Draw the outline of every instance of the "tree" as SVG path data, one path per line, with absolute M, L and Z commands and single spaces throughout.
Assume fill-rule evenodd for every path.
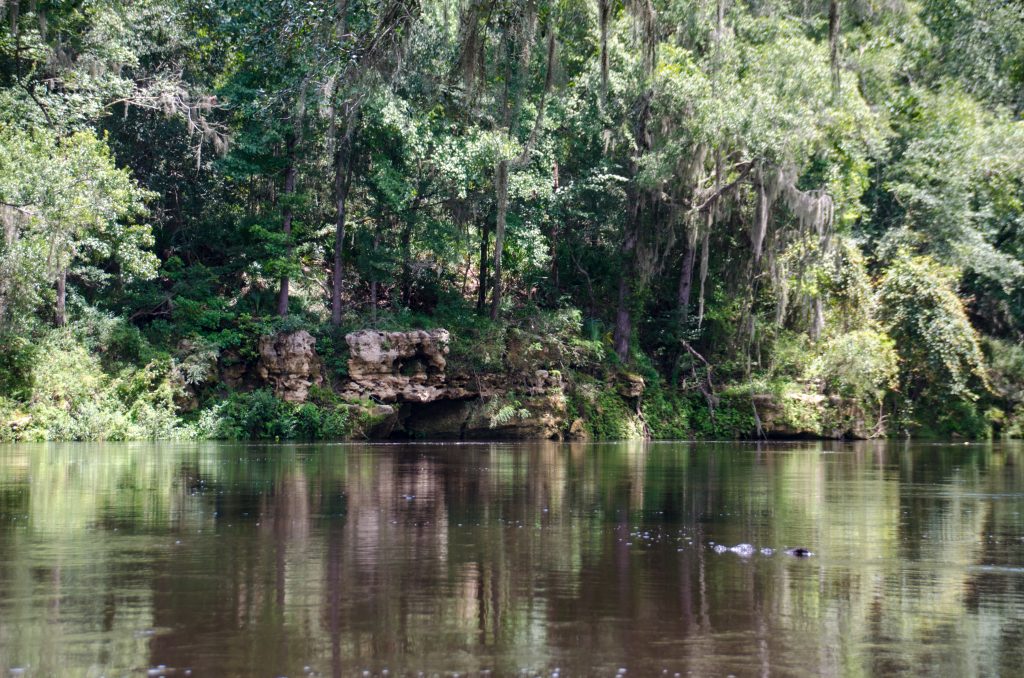
M 901 360 L 902 391 L 910 399 L 926 395 L 933 397 L 949 396 L 973 401 L 987 385 L 984 362 L 977 336 L 966 315 L 963 304 L 955 292 L 956 271 L 943 267 L 929 257 L 901 253 L 886 272 L 879 285 L 882 323 L 894 341 Z
M 41 286 L 57 283 L 54 319 L 59 326 L 65 323 L 66 280 L 73 265 L 97 264 L 112 267 L 118 278 L 149 277 L 155 274 L 157 259 L 150 250 L 153 240 L 149 226 L 137 220 L 145 215 L 144 201 L 147 196 L 126 170 L 116 168 L 106 144 L 88 132 L 77 132 L 60 140 L 40 129 L 33 133 L 7 128 L 0 137 L 0 202 L 5 208 L 6 227 L 0 258 L 4 271 L 9 273 L 0 284 L 0 325 L 10 323 L 15 304 L 30 308 L 41 299 Z M 100 269 L 100 280 L 107 275 Z

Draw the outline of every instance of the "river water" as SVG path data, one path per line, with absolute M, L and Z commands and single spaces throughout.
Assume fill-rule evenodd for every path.
M 150 444 L 0 445 L 0 676 L 300 676 L 499 675 L 619 676 L 1024 675 L 1024 449 L 1021 445 L 628 443 L 589 445 L 530 444 L 270 445 Z M 804 546 L 815 555 L 797 559 L 781 550 Z M 749 557 L 713 547 L 755 546 Z

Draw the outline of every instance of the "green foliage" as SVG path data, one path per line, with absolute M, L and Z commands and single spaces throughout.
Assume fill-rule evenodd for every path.
M 588 381 L 583 381 L 575 385 L 568 398 L 570 411 L 578 414 L 583 421 L 590 438 L 594 440 L 621 440 L 640 437 L 644 431 L 639 430 L 639 423 L 627 404 L 613 389 L 608 386 Z
M 957 399 L 975 400 L 980 389 L 986 388 L 984 362 L 977 336 L 954 289 L 955 274 L 929 258 L 900 255 L 887 271 L 880 284 L 881 317 L 888 333 L 894 342 L 901 361 L 901 380 L 905 394 L 913 398 L 924 393 L 936 395 L 947 394 Z
M 332 404 L 323 405 L 312 402 L 300 404 L 291 403 L 278 399 L 268 390 L 263 389 L 245 393 L 234 393 L 222 404 L 215 407 L 215 422 L 211 437 L 234 440 L 345 439 L 353 434 L 353 423 L 348 406 Z
M 179 392 L 171 361 L 165 357 L 153 357 L 148 347 L 128 343 L 127 350 L 138 351 L 147 361 L 138 367 L 120 362 L 125 356 L 124 334 L 117 330 L 120 321 L 102 318 L 99 322 L 79 321 L 64 329 L 49 332 L 38 341 L 38 350 L 24 383 L 31 384 L 31 392 L 19 399 L 20 405 L 8 408 L 0 425 L 0 439 L 39 440 L 104 440 L 159 439 L 191 437 L 192 433 L 178 418 L 174 402 Z
M 961 399 L 940 402 L 934 401 L 921 401 L 914 410 L 917 428 L 914 434 L 924 437 L 949 438 L 954 437 L 984 439 L 990 435 L 991 422 L 984 411 L 974 402 Z
M 602 359 L 604 351 L 599 341 L 588 341 L 582 337 L 582 315 L 579 310 L 573 308 L 553 310 L 529 308 L 512 320 L 507 330 L 506 367 L 515 372 L 531 372 L 539 368 L 548 369 L 591 368 Z
M 493 429 L 503 426 L 517 419 L 525 419 L 531 416 L 530 411 L 522 406 L 522 403 L 512 394 L 502 397 L 495 397 L 488 401 L 484 410 L 484 414 L 488 419 L 489 427 Z
M 752 387 L 778 398 L 783 418 L 810 425 L 822 421 L 820 398 L 895 405 L 904 424 L 975 436 L 987 422 L 1009 430 L 1022 402 L 1016 346 L 1024 339 L 1024 51 L 1024 33 L 1013 3 L 967 0 L 839 3 L 839 34 L 830 36 L 829 4 L 788 1 L 726 3 L 724 16 L 693 0 L 609 4 L 604 36 L 593 5 L 552 1 L 461 4 L 431 0 L 341 4 L 95 0 L 88 3 L 22 3 L 0 25 L 0 394 L 8 437 L 250 436 L 275 438 L 351 435 L 371 424 L 329 393 L 347 380 L 347 331 L 447 328 L 451 335 L 448 373 L 498 376 L 517 388 L 541 368 L 578 380 L 572 403 L 598 437 L 672 436 L 733 437 L 752 434 Z M 305 406 L 278 403 L 266 393 L 228 395 L 216 382 L 218 366 L 251 362 L 260 336 L 299 329 L 313 333 L 330 383 Z M 609 386 L 620 370 L 639 374 L 649 386 L 638 416 Z M 63 272 L 70 329 L 48 331 Z M 339 273 L 340 322 L 330 313 L 333 273 Z M 278 292 L 288 279 L 287 316 L 277 317 Z M 522 409 L 506 403 L 492 414 L 502 421 Z M 202 406 L 183 423 L 175 405 Z
M 983 348 L 986 355 L 989 376 L 993 391 L 1003 400 L 1011 404 L 1011 407 L 1017 404 L 1024 404 L 1024 345 L 1007 341 L 989 338 L 983 344 Z
M 681 440 L 690 438 L 689 414 L 690 400 L 659 387 L 648 387 L 643 396 L 642 405 L 643 417 L 652 439 L 671 440 Z
M 699 438 L 717 440 L 742 439 L 750 436 L 757 430 L 749 391 L 729 391 L 721 393 L 712 409 L 701 395 L 693 395 L 689 397 L 690 420 L 695 436 Z
M 0 397 L 8 397 L 14 399 L 24 400 L 31 394 L 34 383 L 33 367 L 37 358 L 37 350 L 30 339 L 15 335 L 0 335 Z
M 1004 226 L 1005 210 L 1009 204 L 1018 217 L 1024 177 L 1024 159 L 1014 150 L 1024 144 L 1024 124 L 999 111 L 989 112 L 976 100 L 954 87 L 944 87 L 936 92 L 912 89 L 904 102 L 900 121 L 902 135 L 898 159 L 889 167 L 883 188 L 892 194 L 893 210 L 901 219 L 900 227 L 887 232 L 883 239 L 882 256 L 895 257 L 897 247 L 911 246 L 948 264 L 972 271 L 1007 286 L 1018 286 L 1024 279 L 1024 265 L 1014 252 L 1001 249 L 996 244 L 1008 235 Z
M 809 358 L 814 355 L 818 348 L 805 333 L 789 331 L 784 328 L 774 328 L 770 350 L 771 362 L 763 377 L 769 381 L 790 380 L 800 380 L 808 377 Z M 766 334 L 770 331 L 766 329 Z
M 502 323 L 496 323 L 484 317 L 467 314 L 462 321 L 453 326 L 449 358 L 452 371 L 484 372 L 491 371 L 498 372 L 503 371 L 504 365 L 507 327 Z
M 1013 438 L 1020 439 L 1024 438 L 1024 405 L 1019 405 L 1007 416 L 1002 429 L 1003 433 L 1008 437 Z
M 999 406 L 992 405 L 988 412 L 996 411 L 992 416 L 986 415 L 996 431 L 1012 437 L 1024 437 L 1024 348 L 1021 344 L 993 339 L 987 339 L 982 346 L 987 359 L 989 377 L 995 399 Z
M 34 311 L 45 298 L 44 289 L 54 282 L 59 272 L 75 264 L 87 267 L 82 273 L 101 285 L 112 276 L 97 266 L 114 265 L 121 280 L 151 277 L 155 272 L 158 258 L 150 251 L 154 239 L 148 225 L 136 221 L 145 214 L 144 201 L 148 194 L 135 183 L 128 171 L 117 167 L 105 142 L 87 131 L 60 138 L 49 130 L 27 131 L 5 126 L 0 128 L 0 200 L 5 231 L 0 247 L 0 327 L 18 324 L 22 315 Z
M 843 332 L 869 327 L 877 311 L 877 301 L 874 288 L 867 269 L 867 261 L 859 246 L 850 239 L 843 237 L 837 244 L 837 255 L 829 268 L 826 286 L 838 329 Z
M 219 410 L 219 422 L 216 437 L 233 440 L 290 439 L 295 433 L 297 425 L 296 411 L 285 402 L 277 398 L 268 390 L 258 390 L 247 393 L 234 393 Z
M 810 367 L 811 374 L 822 381 L 826 393 L 877 403 L 883 398 L 886 392 L 896 388 L 898 382 L 899 366 L 897 353 L 893 341 L 883 333 L 874 330 L 865 329 L 838 335 L 828 340 Z

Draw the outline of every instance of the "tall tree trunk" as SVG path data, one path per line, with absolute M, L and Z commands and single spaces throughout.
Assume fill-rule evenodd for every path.
M 60 271 L 56 283 L 56 304 L 54 321 L 56 326 L 61 327 L 66 324 L 66 287 L 67 267 L 63 267 Z
M 553 66 L 556 45 L 554 27 L 550 26 L 547 38 L 545 83 L 538 104 L 537 112 L 531 132 L 520 153 L 514 160 L 503 159 L 498 162 L 495 169 L 495 187 L 497 210 L 495 237 L 492 303 L 490 315 L 492 320 L 497 320 L 500 313 L 503 280 L 502 275 L 502 260 L 507 218 L 509 173 L 510 169 L 521 168 L 528 164 L 532 150 L 536 143 L 544 120 L 546 100 L 553 82 L 554 73 Z M 521 97 L 517 97 L 514 107 L 517 111 L 521 104 Z M 513 131 L 509 125 L 509 137 Z
M 627 220 L 626 231 L 620 250 L 621 263 L 613 341 L 614 350 L 622 362 L 626 362 L 629 358 L 632 326 L 631 319 L 631 308 L 633 292 L 633 281 L 637 241 L 641 216 L 640 195 L 631 191 L 631 200 L 632 204 Z
M 5 205 L 0 205 L 0 224 L 3 228 L 3 249 L 10 250 L 16 242 L 18 236 L 17 221 L 21 216 Z M 0 276 L 0 331 L 3 327 L 5 322 L 9 295 L 13 286 L 9 276 Z
M 607 95 L 609 75 L 609 59 L 608 48 L 609 26 L 611 18 L 612 0 L 598 0 L 598 14 L 600 34 L 599 49 L 600 91 L 599 102 L 603 109 Z
M 401 235 L 402 264 L 401 271 L 401 297 L 403 306 L 408 308 L 411 302 L 412 269 L 411 262 L 411 254 L 412 220 L 414 216 L 406 219 Z
M 705 233 L 701 246 L 701 259 L 699 279 L 700 281 L 700 286 L 698 308 L 698 317 L 697 322 L 699 328 L 702 324 L 705 307 L 705 286 L 708 272 L 709 246 L 710 233 Z
M 637 269 L 636 252 L 641 226 L 641 222 L 644 217 L 643 210 L 644 191 L 636 185 L 641 156 L 650 148 L 650 139 L 648 129 L 651 113 L 652 89 L 648 89 L 637 103 L 637 114 L 633 132 L 636 145 L 636 153 L 630 163 L 631 187 L 627 192 L 627 199 L 630 206 L 625 225 L 620 252 L 620 274 L 615 325 L 613 337 L 614 349 L 619 358 L 624 362 L 629 360 L 631 332 L 631 307 L 633 300 L 633 283 Z M 650 78 L 650 72 L 645 70 L 645 76 Z
M 20 0 L 15 0 L 9 4 L 8 16 L 10 23 L 10 31 L 13 37 L 19 37 L 19 24 L 20 4 Z
M 624 266 L 619 281 L 616 317 L 613 338 L 614 349 L 621 361 L 626 362 L 629 356 L 631 329 L 631 315 L 629 307 L 630 298 L 632 294 L 632 286 L 630 282 L 630 276 L 627 272 L 627 267 Z
M 766 235 L 769 216 L 771 207 L 765 187 L 763 171 L 759 169 L 756 183 L 757 194 L 754 219 L 751 230 L 751 241 L 755 264 L 759 262 L 762 256 L 764 239 Z
M 695 243 L 690 243 L 688 238 L 684 250 L 682 264 L 678 286 L 677 301 L 677 312 L 681 323 L 685 322 L 688 316 L 689 307 L 692 288 L 693 276 L 697 248 Z
M 421 185 L 404 221 L 400 241 L 402 253 L 401 284 L 401 298 L 403 306 L 409 307 L 411 300 L 412 272 L 411 251 L 412 234 L 418 209 L 422 202 L 423 189 Z
M 287 159 L 284 192 L 284 205 L 282 211 L 282 222 L 283 232 L 287 241 L 287 258 L 290 264 L 293 249 L 291 240 L 293 213 L 293 207 L 291 203 L 291 199 L 295 191 L 296 178 L 295 155 L 296 140 L 294 134 L 289 134 L 286 140 L 286 155 Z M 281 278 L 278 299 L 277 312 L 279 316 L 283 317 L 287 316 L 289 308 L 289 292 L 290 282 L 288 274 L 284 274 Z
M 486 295 L 488 287 L 489 277 L 488 270 L 489 260 L 488 256 L 489 248 L 489 241 L 490 229 L 486 221 L 482 225 L 481 230 L 479 269 L 479 278 L 478 295 L 476 307 L 478 313 L 483 313 L 486 303 Z
M 830 57 L 832 77 L 833 100 L 837 104 L 840 96 L 840 84 L 839 41 L 840 23 L 839 0 L 830 0 L 829 9 L 829 35 Z
M 502 261 L 508 205 L 508 173 L 509 161 L 504 159 L 498 162 L 495 173 L 495 185 L 497 209 L 496 219 L 494 255 L 494 268 L 492 278 L 492 295 L 490 316 L 492 320 L 497 320 L 500 312 L 502 298 Z
M 557 302 L 560 292 L 560 284 L 558 254 L 558 220 L 552 218 L 548 236 L 549 240 L 550 272 L 551 283 L 553 292 L 553 300 Z M 559 166 L 557 160 L 553 162 L 553 172 L 552 195 L 556 194 L 559 187 Z
M 351 114 L 346 124 L 344 134 L 338 139 L 335 154 L 335 178 L 334 187 L 336 207 L 336 215 L 331 295 L 331 323 L 336 326 L 340 325 L 342 309 L 341 297 L 343 278 L 343 249 L 346 232 L 346 204 L 351 182 L 353 159 L 353 147 L 356 125 L 356 114 Z
M 376 322 L 378 302 L 378 291 L 379 285 L 376 270 L 372 268 L 371 272 L 370 289 L 370 301 L 371 317 L 374 322 Z M 380 236 L 380 230 L 378 229 L 375 234 L 373 242 L 373 252 L 375 260 L 379 248 Z

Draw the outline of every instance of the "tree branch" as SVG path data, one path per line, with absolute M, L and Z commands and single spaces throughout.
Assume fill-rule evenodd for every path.
M 739 176 L 733 181 L 717 190 L 699 205 L 693 208 L 696 211 L 703 211 L 710 207 L 720 198 L 737 187 L 743 181 L 753 168 L 753 162 L 747 162 L 741 171 Z

